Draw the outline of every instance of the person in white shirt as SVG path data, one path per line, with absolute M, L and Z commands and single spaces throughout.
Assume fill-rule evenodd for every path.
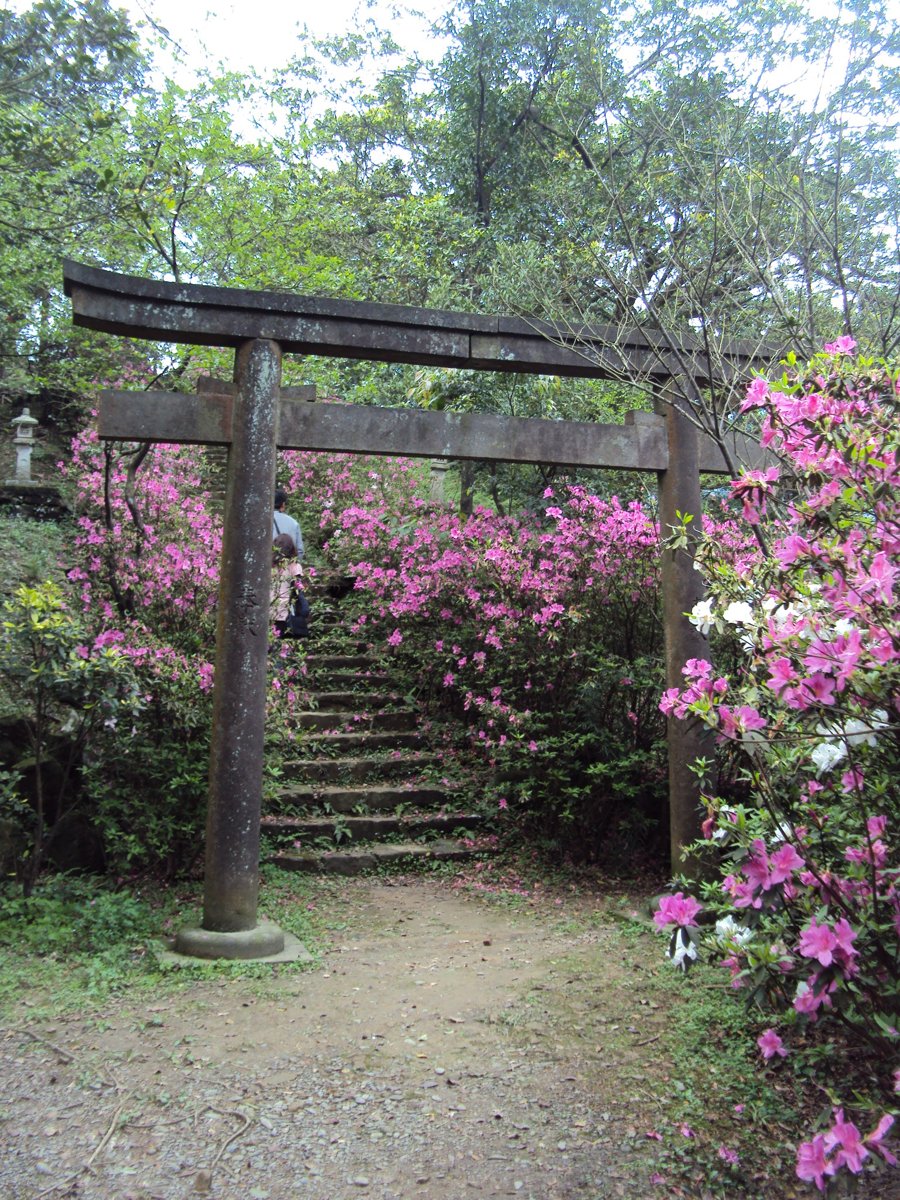
M 302 534 L 299 525 L 295 519 L 286 513 L 287 494 L 282 488 L 275 491 L 274 503 L 273 524 L 273 540 L 281 534 L 288 534 L 294 543 L 297 559 L 302 560 L 304 553 L 304 546 Z

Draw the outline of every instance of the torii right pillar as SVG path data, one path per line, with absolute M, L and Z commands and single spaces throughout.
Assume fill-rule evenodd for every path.
M 663 541 L 684 524 L 681 515 L 691 514 L 685 546 L 663 548 L 661 556 L 661 583 L 667 688 L 684 686 L 683 667 L 689 658 L 710 658 L 708 640 L 686 617 L 706 590 L 701 575 L 695 568 L 695 550 L 702 526 L 702 499 L 700 481 L 698 429 L 689 415 L 687 401 L 673 381 L 657 396 L 656 411 L 665 419 L 668 450 L 668 468 L 658 474 L 660 535 Z M 693 876 L 702 873 L 702 867 L 685 848 L 702 836 L 701 790 L 715 786 L 714 739 L 712 732 L 697 718 L 678 719 L 669 715 L 667 727 L 672 873 Z M 709 771 L 702 783 L 693 766 L 702 757 L 709 765 Z

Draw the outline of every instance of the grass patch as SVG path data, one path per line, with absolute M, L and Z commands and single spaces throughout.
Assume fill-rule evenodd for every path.
M 803 1101 L 788 1073 L 765 1068 L 754 1041 L 759 1032 L 757 1020 L 723 983 L 721 970 L 700 966 L 685 979 L 671 970 L 656 975 L 653 992 L 666 1005 L 665 1064 L 659 1075 L 647 1081 L 657 1106 L 658 1120 L 645 1135 L 659 1141 L 655 1170 L 659 1187 L 680 1186 L 686 1195 L 785 1197 L 785 1182 L 794 1179 L 795 1144 L 804 1133 Z
M 4 591 L 11 592 L 20 584 L 33 585 L 48 578 L 62 583 L 63 572 L 60 566 L 60 558 L 66 548 L 68 540 L 63 528 L 58 524 L 0 514 L 0 560 L 4 565 Z
M 9 1020 L 27 1010 L 31 1016 L 54 1015 L 98 1007 L 115 995 L 145 991 L 156 996 L 169 994 L 200 977 L 220 975 L 224 967 L 245 977 L 271 980 L 273 965 L 249 962 L 233 963 L 189 962 L 185 971 L 162 970 L 155 951 L 162 939 L 184 926 L 199 922 L 202 902 L 201 884 L 165 885 L 152 880 L 113 889 L 102 879 L 61 875 L 44 878 L 28 900 L 9 886 L 0 892 L 0 1015 Z M 337 902 L 322 881 L 265 867 L 261 873 L 259 911 L 302 940 L 315 959 L 328 938 Z M 309 969 L 308 964 L 277 964 L 278 975 Z M 28 980 L 28 991 L 23 995 L 22 980 Z

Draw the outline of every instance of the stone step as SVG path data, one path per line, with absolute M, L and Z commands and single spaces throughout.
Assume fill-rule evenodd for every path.
M 308 738 L 304 746 L 312 753 L 320 752 L 328 754 L 335 750 L 365 756 L 368 750 L 391 748 L 419 749 L 422 745 L 422 734 L 415 730 L 383 730 L 372 732 L 346 732 L 324 733 Z
M 377 666 L 377 661 L 373 655 L 367 653 L 345 654 L 314 653 L 307 656 L 307 665 L 309 670 L 331 669 L 337 671 L 360 671 Z
M 418 752 L 395 757 L 381 757 L 373 756 L 309 759 L 287 761 L 282 765 L 285 779 L 301 780 L 306 784 L 322 781 L 343 782 L 364 782 L 368 780 L 393 780 L 414 778 L 425 768 L 437 765 L 438 761 L 436 754 Z M 282 796 L 290 795 L 292 788 L 282 789 Z
M 292 835 L 312 841 L 322 838 L 334 839 L 338 833 L 345 831 L 356 847 L 361 842 L 381 839 L 403 834 L 410 839 L 434 833 L 450 834 L 458 830 L 475 831 L 483 826 L 483 819 L 475 813 L 405 813 L 401 815 L 351 815 L 336 821 L 333 816 L 309 817 L 287 817 L 279 816 L 263 817 L 262 831 L 272 834 Z
M 401 696 L 383 692 L 366 693 L 349 690 L 333 690 L 313 693 L 313 699 L 318 711 L 356 711 L 362 703 L 367 710 L 380 710 L 400 702 Z
M 273 806 L 277 808 L 310 809 L 327 807 L 331 811 L 339 813 L 352 813 L 356 811 L 377 812 L 391 812 L 400 806 L 411 806 L 417 809 L 437 807 L 453 801 L 453 790 L 438 787 L 408 785 L 388 786 L 369 785 L 354 788 L 335 786 L 297 786 L 285 789 L 276 799 Z
M 386 843 L 323 852 L 307 851 L 278 852 L 268 860 L 283 869 L 308 872 L 353 875 L 381 866 L 422 861 L 461 861 L 472 858 L 478 851 L 464 842 L 451 839 L 440 839 L 428 842 Z
M 303 732 L 302 758 L 282 764 L 285 783 L 262 821 L 262 832 L 296 847 L 276 852 L 269 860 L 285 869 L 353 874 L 385 864 L 470 859 L 476 852 L 475 833 L 484 827 L 480 815 L 456 810 L 461 793 L 452 787 L 422 781 L 424 773 L 441 767 L 443 757 L 429 749 L 428 737 L 437 736 L 415 707 L 398 692 L 384 660 L 369 644 L 341 627 L 328 600 L 315 601 L 313 585 L 308 590 L 314 615 L 318 606 L 319 623 L 311 623 L 312 641 L 304 658 L 315 707 L 297 717 L 297 730 Z M 468 830 L 473 837 L 453 837 Z
M 356 710 L 330 711 L 312 711 L 299 714 L 296 718 L 297 727 L 309 730 L 332 730 L 344 733 L 386 731 L 407 732 L 415 729 L 418 718 L 418 714 L 410 710 L 396 710 L 369 712 L 359 712 L 359 705 L 366 699 L 359 696 Z
M 354 691 L 365 694 L 366 689 L 382 689 L 389 684 L 389 676 L 383 668 L 373 667 L 364 670 L 357 668 L 332 668 L 318 669 L 313 661 L 315 656 L 308 656 L 306 661 L 308 677 L 312 676 L 314 684 L 324 682 L 325 686 L 318 689 L 323 691 L 332 690 Z
M 315 569 L 315 577 L 310 587 L 317 593 L 328 598 L 329 603 L 338 605 L 345 595 L 353 590 L 355 579 L 351 577 L 338 574 L 328 567 L 320 566 Z

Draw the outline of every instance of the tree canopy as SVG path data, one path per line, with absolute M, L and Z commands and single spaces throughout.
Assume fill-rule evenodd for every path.
M 548 317 L 576 332 L 588 321 L 648 326 L 675 342 L 692 331 L 715 363 L 722 344 L 736 337 L 808 355 L 827 337 L 847 333 L 875 352 L 890 354 L 900 341 L 897 151 L 900 28 L 883 0 L 853 0 L 822 16 L 782 0 L 717 0 L 701 8 L 676 0 L 600 4 L 595 0 L 462 0 L 440 21 L 437 59 L 425 62 L 370 25 L 356 36 L 285 46 L 285 67 L 268 78 L 203 74 L 188 88 L 150 71 L 153 53 L 109 0 L 40 0 L 20 13 L 0 13 L 0 297 L 5 319 L 0 344 L 0 383 L 7 390 L 66 390 L 100 370 L 96 340 L 73 334 L 59 297 L 59 259 L 65 253 L 99 265 L 174 279 Z M 323 382 L 366 397 L 374 377 L 379 394 L 401 403 L 417 386 L 400 372 L 320 363 L 309 368 Z M 728 395 L 698 397 L 714 423 L 729 409 Z M 181 349 L 166 362 L 184 371 L 199 354 Z

